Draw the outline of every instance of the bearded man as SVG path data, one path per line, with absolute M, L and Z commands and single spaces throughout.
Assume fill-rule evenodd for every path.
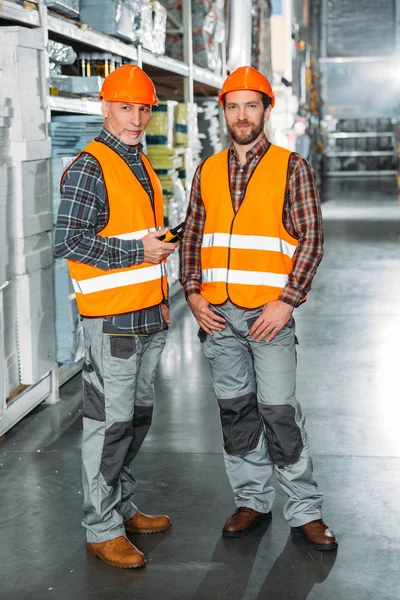
M 189 306 L 200 327 L 199 336 L 205 356 L 209 359 L 214 390 L 220 409 L 225 467 L 235 497 L 236 509 L 223 526 L 223 536 L 233 538 L 242 537 L 263 521 L 270 521 L 275 492 L 269 481 L 273 471 L 287 496 L 283 513 L 290 526 L 298 530 L 313 547 L 319 550 L 336 550 L 337 542 L 334 534 L 323 521 L 321 513 L 323 498 L 313 477 L 313 469 L 303 411 L 296 398 L 296 338 L 293 310 L 304 302 L 323 254 L 323 238 L 320 202 L 312 166 L 299 155 L 270 143 L 263 132 L 276 100 L 270 84 L 262 74 L 250 67 L 240 67 L 226 79 L 220 96 L 231 141 L 230 148 L 210 157 L 199 166 L 194 178 L 181 247 L 181 280 Z

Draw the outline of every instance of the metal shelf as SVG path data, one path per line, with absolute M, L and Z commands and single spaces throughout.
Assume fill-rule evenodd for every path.
M 0 19 L 4 19 L 27 25 L 39 27 L 41 23 L 38 8 L 34 4 L 27 2 L 23 5 L 16 4 L 7 0 L 0 1 Z
M 365 171 L 327 171 L 325 174 L 330 177 L 345 177 L 364 176 L 362 177 L 371 176 L 377 176 L 382 177 L 393 176 L 397 176 L 397 170 L 367 170 Z
M 394 149 L 390 151 L 352 151 L 334 152 L 326 153 L 326 158 L 347 157 L 353 157 L 372 156 L 376 157 L 385 156 L 392 156 L 396 153 Z
M 62 18 L 61 16 L 56 16 L 48 12 L 47 20 L 49 32 L 55 33 L 73 41 L 77 41 L 97 49 L 103 50 L 137 62 L 138 56 L 137 49 L 133 46 L 113 38 L 103 33 L 97 31 L 83 24 Z
M 393 130 L 388 132 L 328 132 L 328 138 L 343 139 L 358 138 L 366 138 L 389 137 L 394 137 Z
M 143 49 L 141 55 L 142 53 L 142 60 L 143 64 L 150 65 L 185 77 L 189 76 L 189 66 L 182 62 L 176 60 L 164 55 L 153 55 L 150 51 Z
M 201 67 L 194 65 L 193 68 L 193 76 L 195 81 L 201 83 L 214 87 L 217 89 L 221 89 L 224 81 L 224 77 L 220 75 L 216 74 Z
M 101 115 L 101 106 L 99 102 L 95 100 L 84 99 L 59 96 L 48 96 L 48 102 L 49 106 L 52 111 L 58 111 L 72 113 L 82 114 Z

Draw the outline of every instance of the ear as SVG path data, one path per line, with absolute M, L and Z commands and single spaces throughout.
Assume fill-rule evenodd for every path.
M 101 111 L 105 119 L 108 117 L 109 113 L 109 104 L 107 101 L 103 100 L 102 99 L 101 106 Z
M 266 124 L 269 120 L 272 109 L 272 106 L 270 105 L 265 109 L 264 114 L 264 120 Z

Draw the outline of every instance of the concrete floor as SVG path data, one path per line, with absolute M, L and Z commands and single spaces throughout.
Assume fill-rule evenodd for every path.
M 80 524 L 82 496 L 80 480 L 81 387 L 78 376 L 63 387 L 59 406 L 42 405 L 10 431 L 0 449 L 0 597 L 4 600 L 37 600 L 50 599 L 98 600 L 130 598 L 137 600 L 398 600 L 400 596 L 400 405 L 399 401 L 400 277 L 400 212 L 395 181 L 329 180 L 325 192 L 324 214 L 326 238 L 326 254 L 306 304 L 296 311 L 299 345 L 298 396 L 307 413 L 317 481 L 325 495 L 324 518 L 339 536 L 339 553 L 315 553 L 289 529 L 282 516 L 283 494 L 279 489 L 272 522 L 242 539 L 226 540 L 221 537 L 221 527 L 235 507 L 222 462 L 218 415 L 207 366 L 196 337 L 196 326 L 182 299 L 175 299 L 171 332 L 157 378 L 157 402 L 153 427 L 135 464 L 140 483 L 139 506 L 146 512 L 166 512 L 173 520 L 173 530 L 159 535 L 130 537 L 147 556 L 147 568 L 135 571 L 117 571 L 85 555 L 85 536 Z

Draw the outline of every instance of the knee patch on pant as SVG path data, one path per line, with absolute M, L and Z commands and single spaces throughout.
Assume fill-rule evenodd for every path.
M 220 411 L 221 420 L 225 451 L 231 455 L 243 456 L 256 448 L 262 431 L 262 427 L 257 406 L 257 398 L 255 393 L 253 392 L 239 397 L 226 399 L 218 399 Z
M 119 475 L 132 441 L 133 429 L 133 424 L 131 420 L 128 422 L 117 422 L 110 426 L 105 432 L 104 444 L 103 449 L 100 470 L 105 479 L 106 483 L 110 486 L 115 485 L 118 481 Z
M 303 447 L 303 443 L 300 429 L 295 419 L 295 408 L 289 404 L 279 405 L 269 405 L 259 404 L 259 410 L 265 424 L 268 448 L 271 459 L 276 466 L 283 467 L 296 463 L 300 456 Z
M 153 413 L 153 406 L 135 406 L 135 412 L 132 423 L 133 428 L 131 445 L 130 446 L 124 461 L 124 465 L 127 466 L 132 462 L 139 450 L 151 426 Z

